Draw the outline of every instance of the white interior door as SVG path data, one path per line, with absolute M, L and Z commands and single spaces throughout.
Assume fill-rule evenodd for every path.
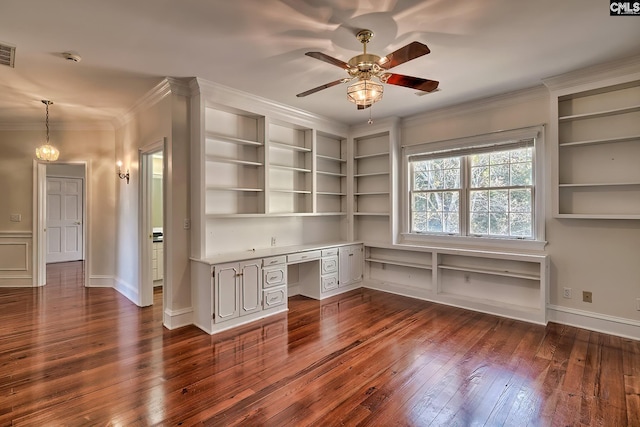
M 82 236 L 83 228 L 83 180 L 78 178 L 65 178 L 47 177 L 47 223 L 46 227 L 47 243 L 47 263 L 83 260 L 83 240 Z

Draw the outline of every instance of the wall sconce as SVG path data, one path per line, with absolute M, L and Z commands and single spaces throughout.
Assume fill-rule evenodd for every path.
M 127 184 L 129 184 L 130 176 L 129 170 L 127 169 L 126 173 L 122 173 L 121 169 L 122 165 L 122 163 L 121 161 L 117 161 L 116 166 L 117 164 L 117 174 L 120 179 L 126 179 Z

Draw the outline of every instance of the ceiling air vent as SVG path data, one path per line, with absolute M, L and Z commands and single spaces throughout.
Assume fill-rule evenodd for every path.
M 0 64 L 9 66 L 13 68 L 14 67 L 15 51 L 15 47 L 3 44 L 0 43 Z

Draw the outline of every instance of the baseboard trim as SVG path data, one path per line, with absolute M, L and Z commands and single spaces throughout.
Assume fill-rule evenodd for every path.
M 581 310 L 554 305 L 547 305 L 547 320 L 553 322 L 617 336 L 636 340 L 640 340 L 640 321 Z
M 0 288 L 21 288 L 34 287 L 33 279 L 32 275 L 2 275 L 0 278 Z
M 179 310 L 164 309 L 164 316 L 163 323 L 166 328 L 170 330 L 176 329 L 185 326 L 194 324 L 193 317 L 193 309 L 191 306 L 186 308 L 178 309 Z
M 139 296 L 137 287 L 135 287 L 120 278 L 114 278 L 115 282 L 115 286 L 113 286 L 116 290 L 136 305 L 140 306 Z
M 89 280 L 88 287 L 107 287 L 111 288 L 115 287 L 116 282 L 113 276 L 101 275 L 90 275 Z

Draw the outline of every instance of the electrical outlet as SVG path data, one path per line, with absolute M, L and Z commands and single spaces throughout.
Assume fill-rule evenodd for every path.
M 570 299 L 572 298 L 572 288 L 564 287 L 563 290 L 563 298 Z
M 10 221 L 13 222 L 21 222 L 21 214 L 10 214 Z
M 592 303 L 592 292 L 588 291 L 583 291 L 583 302 Z
M 191 226 L 190 219 L 184 219 L 183 228 L 186 230 L 190 229 L 190 224 Z
M 276 246 L 276 237 L 271 237 L 271 245 L 272 247 Z

